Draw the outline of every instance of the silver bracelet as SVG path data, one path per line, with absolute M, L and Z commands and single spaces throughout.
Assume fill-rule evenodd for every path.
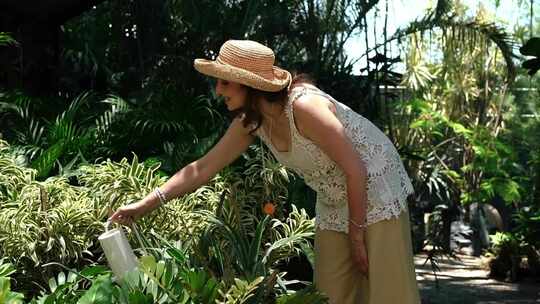
M 167 201 L 165 194 L 158 188 L 155 188 L 154 193 L 157 197 L 159 200 L 161 205 L 165 204 Z
M 365 229 L 369 226 L 365 223 L 363 224 L 359 224 L 354 221 L 355 220 L 349 219 L 349 222 L 359 229 Z

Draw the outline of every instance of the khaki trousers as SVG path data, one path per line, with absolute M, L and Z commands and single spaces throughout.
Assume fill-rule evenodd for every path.
M 420 298 L 416 280 L 410 232 L 409 213 L 403 211 L 399 217 L 381 221 L 367 227 L 366 237 L 369 265 L 369 279 L 359 273 L 352 260 L 348 235 L 342 232 L 317 229 L 315 239 L 315 259 L 314 282 L 318 290 L 324 292 L 330 299 L 329 304 L 420 304 Z

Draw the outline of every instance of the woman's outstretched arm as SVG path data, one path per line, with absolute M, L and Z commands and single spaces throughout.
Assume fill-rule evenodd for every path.
M 205 155 L 199 159 L 187 165 L 172 176 L 160 189 L 168 201 L 169 200 L 181 196 L 192 191 L 205 184 L 218 172 L 223 168 L 231 163 L 247 149 L 254 139 L 253 135 L 249 134 L 249 129 L 243 126 L 241 118 L 235 118 L 224 135 L 216 145 Z M 126 224 L 141 217 L 155 209 L 160 205 L 160 200 L 153 191 L 141 200 L 135 203 L 121 207 L 110 217 L 112 221 Z

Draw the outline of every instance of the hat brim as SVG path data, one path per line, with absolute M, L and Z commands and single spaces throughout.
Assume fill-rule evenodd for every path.
M 246 70 L 229 65 L 216 62 L 216 61 L 204 59 L 194 59 L 194 68 L 199 72 L 203 74 L 217 78 L 240 83 L 250 87 L 264 91 L 275 92 L 279 91 L 288 86 L 291 80 L 291 74 L 287 71 L 278 67 L 273 66 L 274 79 L 270 80 L 253 73 Z

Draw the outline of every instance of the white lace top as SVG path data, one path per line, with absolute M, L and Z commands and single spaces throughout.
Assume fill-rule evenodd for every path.
M 337 117 L 343 125 L 355 149 L 366 164 L 368 173 L 367 184 L 367 225 L 386 219 L 399 216 L 402 211 L 407 210 L 406 197 L 413 192 L 413 188 L 399 155 L 392 143 L 383 132 L 367 119 L 314 86 L 308 85 L 302 85 L 294 88 L 290 93 L 285 112 L 288 118 L 291 132 L 291 147 L 289 151 L 279 151 L 274 147 L 261 127 L 254 132 L 266 143 L 278 161 L 301 176 L 309 186 L 317 192 L 316 211 L 316 227 L 320 228 L 348 233 L 348 201 L 345 176 L 343 172 L 334 161 L 329 158 L 316 144 L 304 137 L 299 133 L 294 122 L 292 103 L 301 96 L 307 94 L 316 94 L 324 96 L 335 104 Z

